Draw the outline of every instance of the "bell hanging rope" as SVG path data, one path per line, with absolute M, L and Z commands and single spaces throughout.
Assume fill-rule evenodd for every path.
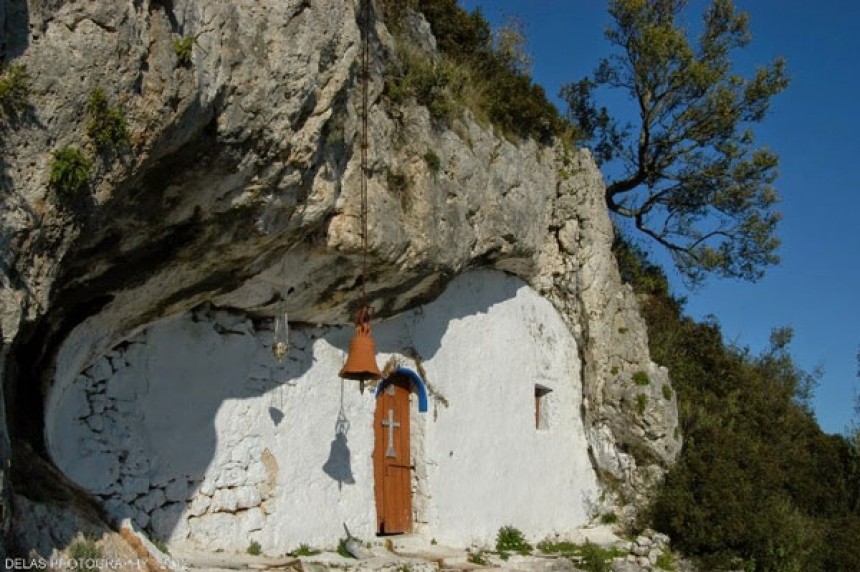
M 375 343 L 371 335 L 371 312 L 367 302 L 366 284 L 367 274 L 368 230 L 367 218 L 367 180 L 369 139 L 368 135 L 369 33 L 370 20 L 369 11 L 369 0 L 364 0 L 362 5 L 363 9 L 362 50 L 362 124 L 360 189 L 361 193 L 361 222 L 362 244 L 361 305 L 355 316 L 355 332 L 351 342 L 346 362 L 340 372 L 341 378 L 361 381 L 362 391 L 365 381 L 378 379 L 383 376 L 377 365 Z
M 375 380 L 381 378 L 382 374 L 377 365 L 375 343 L 371 335 L 370 318 L 370 311 L 367 306 L 362 306 L 355 315 L 355 332 L 351 341 L 347 359 L 339 374 L 341 378 L 362 381 Z

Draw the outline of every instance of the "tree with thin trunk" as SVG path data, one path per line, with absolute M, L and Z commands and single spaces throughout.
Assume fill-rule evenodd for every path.
M 694 285 L 710 274 L 754 281 L 762 276 L 766 266 L 778 263 L 776 229 L 780 216 L 776 208 L 779 198 L 773 186 L 777 173 L 778 156 L 765 148 L 756 148 L 750 127 L 764 119 L 772 97 L 788 86 L 784 61 L 779 58 L 747 78 L 733 72 L 730 53 L 749 44 L 748 14 L 737 12 L 731 0 L 714 0 L 705 12 L 701 35 L 694 47 L 678 20 L 686 4 L 686 0 L 611 0 L 608 8 L 614 22 L 606 34 L 615 51 L 600 62 L 593 76 L 564 86 L 560 95 L 567 102 L 569 119 L 580 128 L 599 162 L 618 177 L 608 180 L 605 197 L 609 210 L 632 221 L 636 228 L 669 250 L 678 269 Z M 598 86 L 626 90 L 638 110 L 637 125 L 622 126 L 610 111 L 593 103 Z

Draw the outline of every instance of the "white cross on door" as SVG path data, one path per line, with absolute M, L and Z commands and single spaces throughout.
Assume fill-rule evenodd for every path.
M 388 409 L 388 418 L 382 420 L 382 426 L 388 428 L 388 446 L 386 452 L 386 457 L 395 458 L 396 454 L 394 447 L 394 429 L 400 427 L 401 423 L 394 420 L 394 413 L 392 409 Z

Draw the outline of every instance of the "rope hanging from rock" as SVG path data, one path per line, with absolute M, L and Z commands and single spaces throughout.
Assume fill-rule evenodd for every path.
M 369 129 L 368 125 L 369 103 L 370 58 L 369 41 L 370 15 L 370 0 L 363 0 L 361 24 L 362 40 L 361 105 L 362 106 L 360 169 L 360 215 L 362 258 L 361 274 L 360 278 L 361 296 L 359 307 L 355 315 L 355 330 L 346 361 L 339 374 L 341 378 L 357 380 L 361 382 L 360 390 L 363 390 L 365 381 L 378 379 L 383 376 L 376 362 L 375 343 L 371 335 L 371 323 L 372 313 L 368 302 L 366 285 L 368 273 L 368 214 L 367 199 Z
M 369 106 L 369 54 L 370 0 L 363 0 L 362 5 L 362 79 L 361 83 L 362 121 L 360 163 L 361 172 L 360 181 L 360 200 L 361 204 L 360 213 L 362 247 L 361 302 L 362 307 L 367 307 L 367 297 L 366 282 L 368 271 L 367 265 L 368 253 L 368 217 L 367 194 L 368 164 L 369 132 L 368 122 Z
M 279 300 L 276 306 L 276 312 L 274 322 L 273 341 L 271 349 L 273 355 L 278 363 L 283 363 L 290 349 L 289 334 L 289 326 L 286 297 L 292 292 L 292 287 L 289 291 L 285 292 L 286 286 L 282 285 L 281 290 L 278 294 Z M 286 255 L 281 261 L 281 271 L 280 275 L 283 280 L 286 280 Z

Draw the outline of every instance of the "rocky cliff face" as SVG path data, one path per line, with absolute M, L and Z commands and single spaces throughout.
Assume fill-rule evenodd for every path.
M 0 22 L 6 58 L 26 65 L 33 82 L 28 111 L 2 127 L 0 220 L 2 375 L 12 445 L 27 440 L 42 448 L 44 398 L 53 383 L 69 383 L 97 358 L 153 321 L 208 303 L 266 318 L 283 295 L 292 320 L 315 324 L 347 323 L 354 308 L 361 264 L 359 230 L 359 34 L 356 3 L 338 0 L 236 1 L 144 0 L 85 2 L 0 0 Z M 621 283 L 610 248 L 613 231 L 602 198 L 603 181 L 586 151 L 571 153 L 530 141 L 510 142 L 464 115 L 449 129 L 435 125 L 426 109 L 413 103 L 394 108 L 382 96 L 382 69 L 397 54 L 384 24 L 377 19 L 372 34 L 369 206 L 370 273 L 365 284 L 378 317 L 389 317 L 434 298 L 453 277 L 471 267 L 490 267 L 517 275 L 552 302 L 565 318 L 583 353 L 583 414 L 595 469 L 625 502 L 636 504 L 679 452 L 676 405 L 666 371 L 649 361 L 645 331 L 632 291 Z M 85 134 L 87 98 L 98 87 L 125 112 L 132 141 L 127 147 L 98 154 Z M 93 184 L 83 193 L 65 193 L 48 185 L 53 152 L 66 145 L 79 146 L 94 158 Z M 4 526 L 8 529 L 11 491 L 25 488 L 9 478 L 10 443 L 4 430 L 0 450 L 3 455 Z M 193 37 L 190 63 L 181 65 L 173 41 Z M 430 150 L 440 159 L 436 170 L 423 157 Z

